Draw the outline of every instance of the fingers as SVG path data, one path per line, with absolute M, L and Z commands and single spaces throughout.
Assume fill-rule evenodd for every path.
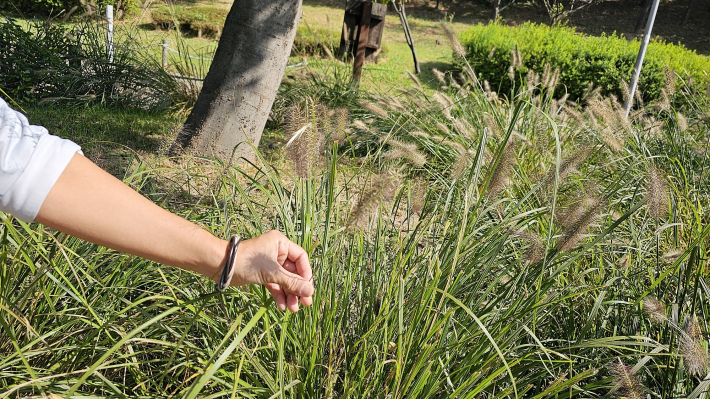
M 284 236 L 284 239 L 287 246 L 286 250 L 287 252 L 287 259 L 294 263 L 296 268 L 296 273 L 306 280 L 310 280 L 312 277 L 312 270 L 309 262 L 308 255 L 304 249 L 298 245 L 289 240 Z
M 276 303 L 278 309 L 285 312 L 287 302 L 286 298 L 286 294 L 282 291 L 280 286 L 277 284 L 270 283 L 265 285 L 270 292 Z
M 300 276 L 296 274 L 289 272 L 283 268 L 279 268 L 273 276 L 272 282 L 281 286 L 285 292 L 301 297 L 309 297 L 313 295 L 314 289 L 311 283 Z

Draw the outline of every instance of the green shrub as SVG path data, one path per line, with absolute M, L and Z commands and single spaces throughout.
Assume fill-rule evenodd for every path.
M 469 61 L 479 75 L 480 80 L 487 80 L 502 93 L 508 93 L 514 85 L 508 76 L 511 63 L 511 52 L 518 46 L 522 59 L 522 66 L 516 69 L 516 82 L 531 69 L 542 74 L 546 64 L 550 64 L 552 69 L 560 68 L 560 91 L 566 90 L 574 100 L 580 98 L 591 83 L 601 89 L 603 94 L 614 94 L 621 97 L 621 80 L 630 81 L 640 44 L 638 40 L 629 42 L 615 34 L 598 37 L 585 36 L 575 32 L 573 28 L 558 25 L 552 27 L 528 22 L 516 28 L 493 23 L 485 26 L 480 24 L 471 27 L 461 34 L 461 42 L 466 48 Z M 664 65 L 684 77 L 692 77 L 694 84 L 704 89 L 710 82 L 705 72 L 710 70 L 710 60 L 682 46 L 655 40 L 649 45 L 638 86 L 647 101 L 657 98 L 664 83 Z
M 326 56 L 323 46 L 326 46 L 331 52 L 335 56 L 336 49 L 339 45 L 340 39 L 340 32 L 319 28 L 313 29 L 299 24 L 292 48 L 291 56 Z
M 205 6 L 187 7 L 178 6 L 174 7 L 162 7 L 152 11 L 153 23 L 165 29 L 170 29 L 174 27 L 176 23 L 182 27 L 197 32 L 200 37 L 204 33 L 219 36 L 224 25 L 229 9 L 210 6 Z
M 108 61 L 105 40 L 105 28 L 103 24 L 86 23 L 76 26 L 71 30 L 65 25 L 36 22 L 25 29 L 13 20 L 7 19 L 0 24 L 0 87 L 17 102 L 51 101 L 56 102 L 100 103 L 155 110 L 164 108 L 170 104 L 175 83 L 174 79 L 165 73 L 157 62 L 139 47 L 135 47 L 129 35 L 115 35 L 113 61 Z M 80 51 L 77 44 L 80 40 L 82 44 Z

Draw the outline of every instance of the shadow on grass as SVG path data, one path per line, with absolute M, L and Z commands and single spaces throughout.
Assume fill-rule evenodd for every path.
M 449 71 L 453 73 L 458 73 L 458 71 L 451 63 L 439 61 L 420 62 L 421 73 L 418 77 L 422 85 L 426 88 L 433 90 L 441 90 L 442 83 L 437 79 L 432 70 L 436 69 L 444 73 Z
M 51 107 L 43 106 L 25 106 L 24 108 L 31 124 L 45 126 L 50 133 L 74 141 L 82 146 L 95 142 L 104 142 L 106 146 L 118 150 L 122 148 L 127 149 L 146 151 L 156 151 L 165 137 L 169 136 L 181 124 L 181 120 L 175 116 L 151 113 L 135 110 L 123 110 L 111 109 L 100 106 L 76 107 L 51 105 Z

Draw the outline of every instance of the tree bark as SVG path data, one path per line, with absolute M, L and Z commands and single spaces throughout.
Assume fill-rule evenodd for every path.
M 236 0 L 230 10 L 213 60 L 196 103 L 194 107 L 170 149 L 171 154 L 189 153 L 197 155 L 214 156 L 233 163 L 241 157 L 253 158 L 253 151 L 248 142 L 258 145 L 286 67 L 299 20 L 301 16 L 301 0 Z

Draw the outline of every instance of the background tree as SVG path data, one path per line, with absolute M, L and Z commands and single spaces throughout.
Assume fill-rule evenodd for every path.
M 573 14 L 591 5 L 597 4 L 605 0 L 570 0 L 566 1 L 556 0 L 543 0 L 543 3 L 550 18 L 550 22 L 554 24 L 563 20 Z
M 230 10 L 213 60 L 196 103 L 169 151 L 173 154 L 187 152 L 198 155 L 216 156 L 222 159 L 234 161 L 240 157 L 251 157 L 253 153 L 248 141 L 257 147 L 283 75 L 301 14 L 301 0 L 236 0 Z

